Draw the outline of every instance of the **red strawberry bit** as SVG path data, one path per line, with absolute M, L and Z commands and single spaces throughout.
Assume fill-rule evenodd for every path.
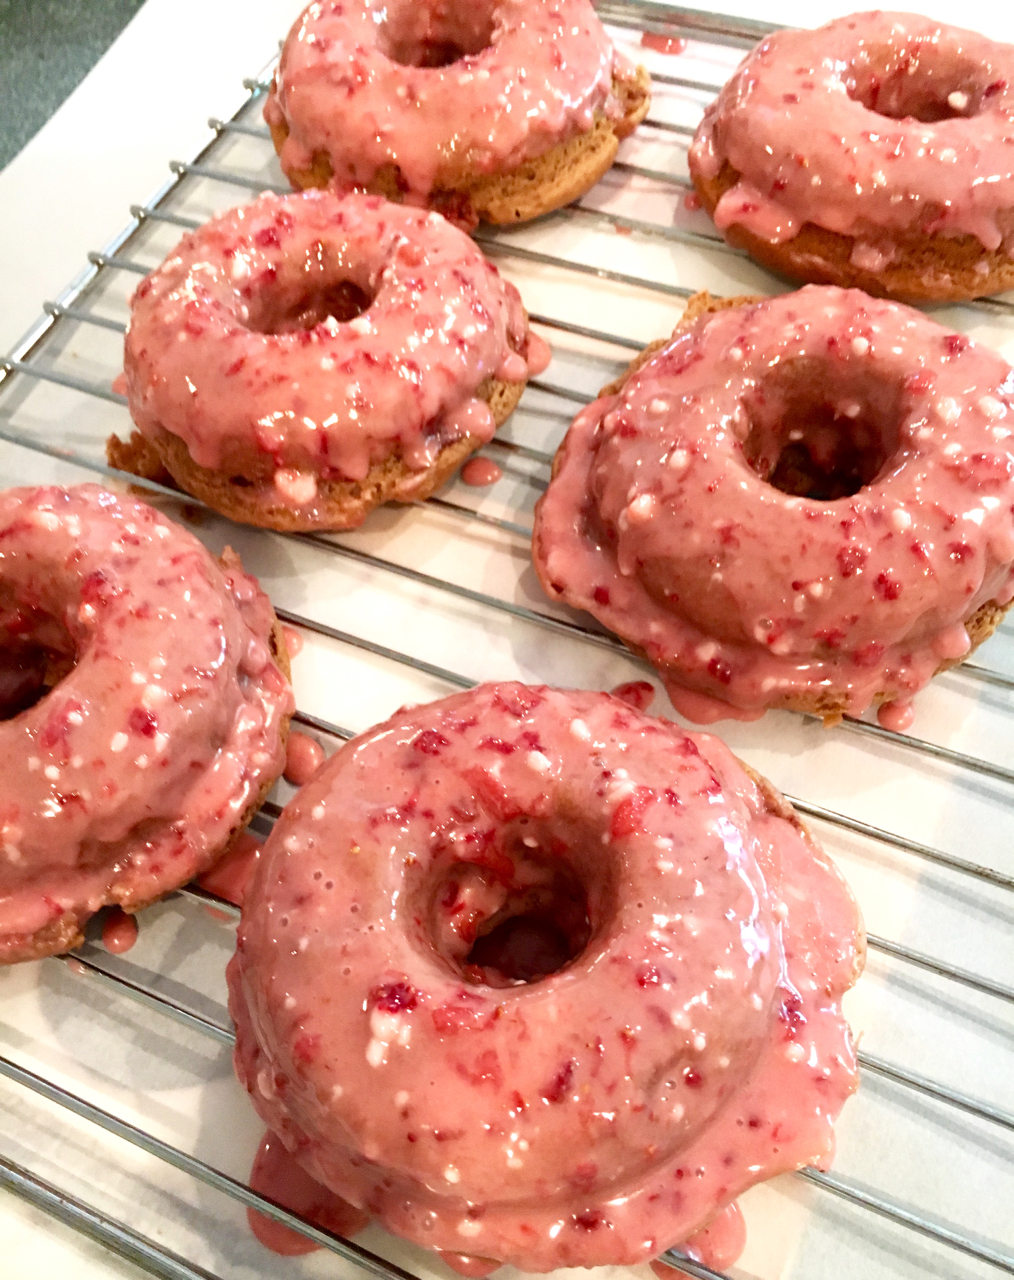
M 557 1104 L 563 1101 L 572 1083 L 576 1064 L 572 1058 L 563 1063 L 551 1081 L 542 1089 L 542 1097 L 551 1104 Z
M 442 734 L 435 730 L 427 729 L 418 734 L 412 743 L 413 749 L 427 755 L 434 756 L 439 756 L 443 747 L 450 745 L 449 740 Z
M 136 707 L 130 712 L 127 724 L 130 732 L 144 737 L 153 738 L 157 730 L 157 720 L 155 714 L 141 707 Z
M 631 681 L 617 686 L 611 690 L 611 694 L 635 709 L 642 712 L 647 710 L 655 696 L 654 686 L 648 681 Z
M 321 1034 L 303 1034 L 295 1042 L 293 1046 L 293 1053 L 296 1060 L 308 1064 L 312 1062 L 319 1056 L 322 1040 Z
M 642 820 L 649 805 L 658 798 L 650 787 L 640 786 L 620 801 L 613 813 L 610 825 L 610 838 L 616 840 L 634 833 L 642 829 Z
M 384 984 L 374 989 L 370 997 L 370 1003 L 376 1008 L 389 1013 L 409 1012 L 416 1008 L 419 1000 L 418 992 L 405 979 Z

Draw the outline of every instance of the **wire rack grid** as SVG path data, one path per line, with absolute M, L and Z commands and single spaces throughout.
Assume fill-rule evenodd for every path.
M 975 1277 L 1014 1273 L 1014 1011 L 1012 924 L 1014 855 L 1003 839 L 1014 796 L 1014 631 L 1004 626 L 982 651 L 920 695 L 917 737 L 891 733 L 863 719 L 829 732 L 804 717 L 772 712 L 758 725 L 721 726 L 729 745 L 789 794 L 850 878 L 870 925 L 870 963 L 848 1009 L 861 1042 L 863 1087 L 842 1118 L 834 1173 L 803 1170 L 745 1195 L 750 1241 L 736 1277 Z M 604 688 L 653 674 L 588 620 L 543 598 L 527 556 L 532 510 L 570 416 L 646 342 L 670 330 L 685 298 L 704 286 L 714 293 L 773 292 L 783 287 L 719 239 L 707 219 L 687 207 L 686 147 L 702 107 L 766 25 L 636 0 L 605 0 L 598 7 L 621 43 L 637 46 L 643 32 L 691 41 L 678 60 L 635 47 L 654 74 L 653 110 L 605 180 L 573 206 L 523 229 L 480 232 L 481 245 L 520 289 L 555 358 L 487 450 L 505 474 L 481 495 L 459 483 L 415 508 L 380 512 L 357 534 L 284 536 L 235 527 L 180 494 L 146 484 L 150 500 L 194 528 L 215 552 L 230 542 L 306 642 L 295 668 L 298 724 L 328 751 L 400 706 L 497 677 Z M 77 953 L 2 975 L 0 1185 L 147 1273 L 179 1280 L 238 1276 L 358 1274 L 409 1280 L 443 1274 L 431 1257 L 372 1228 L 352 1243 L 330 1235 L 251 1192 L 245 1180 L 260 1131 L 232 1075 L 223 977 L 234 909 L 193 887 L 144 914 L 140 942 L 127 957 L 109 956 L 93 939 Z M 211 119 L 212 139 L 193 161 L 171 163 L 171 177 L 60 297 L 0 368 L 0 450 L 8 483 L 127 479 L 104 466 L 105 436 L 130 430 L 124 399 L 114 388 L 130 292 L 187 228 L 263 189 L 286 190 L 260 115 L 268 70 L 245 84 L 246 97 L 230 120 Z M 941 319 L 1014 355 L 1014 304 L 1001 299 L 939 310 Z M 323 1247 L 324 1253 L 282 1264 L 249 1237 L 242 1208 L 255 1207 Z M 282 782 L 253 824 L 265 833 L 291 790 Z M 672 1254 L 688 1275 L 715 1278 L 716 1271 Z M 660 691 L 652 709 L 674 714 Z

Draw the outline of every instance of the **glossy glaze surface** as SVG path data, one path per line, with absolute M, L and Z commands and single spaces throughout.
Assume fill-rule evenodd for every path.
M 862 963 L 858 910 L 837 872 L 795 824 L 770 810 L 762 794 L 720 741 L 643 715 L 608 694 L 491 685 L 397 715 L 338 752 L 287 807 L 258 861 L 229 970 L 230 1006 L 237 1028 L 236 1068 L 259 1114 L 312 1176 L 395 1232 L 432 1248 L 515 1264 L 524 1270 L 645 1261 L 701 1229 L 744 1188 L 781 1170 L 831 1159 L 833 1119 L 856 1083 L 854 1055 L 839 1003 Z
M 216 856 L 264 783 L 280 774 L 284 758 L 280 729 L 293 707 L 291 690 L 268 649 L 274 617 L 268 600 L 236 561 L 222 568 L 195 538 L 141 502 L 84 484 L 74 489 L 12 489 L 0 495 L 0 640 L 6 666 L 42 653 L 42 666 L 63 676 L 35 703 L 0 723 L 0 959 L 16 959 L 32 933 L 57 924 L 65 913 L 87 916 L 108 902 L 139 906 L 188 881 Z
M 495 431 L 492 415 L 478 388 L 490 378 L 519 383 L 527 378 L 527 325 L 519 297 L 469 239 L 440 216 L 362 196 L 315 191 L 289 196 L 262 195 L 251 204 L 220 215 L 184 239 L 165 262 L 135 292 L 124 352 L 131 415 L 141 432 L 154 436 L 164 429 L 182 438 L 194 462 L 211 469 L 266 470 L 274 477 L 267 496 L 297 509 L 313 509 L 318 479 L 363 480 L 373 466 L 393 457 L 422 474 L 445 445 L 467 434 L 485 440 Z M 408 474 L 401 495 L 408 499 L 416 476 Z
M 742 177 L 720 200 L 713 216 L 720 229 L 735 223 L 774 243 L 791 239 L 805 222 L 857 238 L 853 259 L 857 266 L 876 271 L 896 256 L 890 233 L 916 228 L 929 233 L 974 235 L 987 250 L 1014 242 L 1014 47 L 912 14 L 876 11 L 841 18 L 815 31 L 782 30 L 766 38 L 747 58 L 707 110 L 691 149 L 691 166 L 714 178 L 727 160 Z
M 543 586 L 556 597 L 588 611 L 644 652 L 664 677 L 676 707 L 694 719 L 757 715 L 765 706 L 804 706 L 834 694 L 850 712 L 861 712 L 877 695 L 904 703 L 929 680 L 942 660 L 960 658 L 970 647 L 964 624 L 987 601 L 1008 602 L 1014 594 L 1014 374 L 999 356 L 902 305 L 870 299 L 861 292 L 810 286 L 796 293 L 699 317 L 628 380 L 619 395 L 602 398 L 577 415 L 562 448 L 556 475 L 537 511 L 534 556 Z M 772 483 L 791 447 L 808 469 L 826 465 L 830 484 L 841 470 L 868 481 L 851 494 L 826 501 L 783 492 Z
M 591 128 L 597 111 L 617 118 L 623 113 L 611 90 L 616 53 L 589 0 L 345 0 L 308 5 L 288 36 L 264 115 L 270 124 L 284 123 L 290 131 L 279 158 L 286 173 L 307 169 L 318 151 L 328 155 L 339 190 L 368 186 L 385 166 L 396 166 L 406 199 L 419 203 L 436 187 L 453 187 L 464 175 L 506 172 Z

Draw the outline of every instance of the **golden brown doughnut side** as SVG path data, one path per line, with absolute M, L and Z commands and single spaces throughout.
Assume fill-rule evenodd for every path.
M 828 728 L 843 720 L 847 710 L 846 695 L 826 691 L 805 696 L 787 695 L 770 703 L 770 709 L 783 709 L 820 717 Z M 964 657 L 941 662 L 935 671 L 937 675 L 962 662 L 991 636 L 1014 602 L 1003 605 L 992 599 L 983 605 L 964 623 L 972 645 Z M 704 314 L 758 303 L 764 299 L 756 294 L 714 299 L 707 291 L 701 291 L 690 298 L 674 329 L 674 334 L 688 327 Z M 601 388 L 599 396 L 619 395 L 627 381 L 655 354 L 671 343 L 672 337 L 653 341 L 631 360 L 626 371 L 617 379 Z M 562 463 L 569 437 L 565 436 L 554 457 L 551 474 L 555 478 Z M 535 556 L 534 566 L 543 588 L 550 598 L 555 598 L 555 592 L 540 571 L 541 557 Z M 643 648 L 622 638 L 627 648 L 649 666 L 653 666 Z M 891 698 L 885 690 L 874 695 L 873 705 L 879 705 Z
M 268 502 L 251 498 L 252 489 L 271 489 L 273 467 L 266 455 L 262 466 L 245 454 L 236 466 L 216 471 L 195 464 L 182 439 L 164 430 L 153 442 L 135 431 L 127 443 L 111 435 L 107 441 L 106 453 L 109 465 L 141 477 L 169 483 L 205 502 L 209 507 L 235 521 L 284 532 L 358 528 L 371 510 L 390 500 L 397 501 L 406 481 L 417 480 L 408 503 L 425 499 L 445 484 L 470 454 L 479 449 L 484 441 L 469 435 L 446 445 L 431 466 L 422 472 L 411 471 L 400 457 L 393 456 L 374 466 L 362 481 L 319 480 L 314 515 L 305 515 L 280 501 Z M 490 378 L 478 386 L 477 397 L 487 402 L 498 428 L 508 418 L 523 393 L 525 383 L 510 383 Z
M 832 232 L 807 221 L 793 239 L 780 244 L 770 243 L 735 222 L 722 232 L 728 243 L 743 250 L 771 271 L 795 281 L 859 288 L 872 295 L 910 303 L 968 300 L 1014 288 L 1014 262 L 1001 250 L 987 251 L 976 237 L 931 235 L 917 230 L 891 232 L 897 251 L 896 259 L 876 272 L 859 268 L 850 261 L 856 237 Z M 702 176 L 690 153 L 689 169 L 705 210 L 712 216 L 721 198 L 742 176 L 727 161 L 715 179 Z M 986 264 L 987 271 L 976 270 L 978 264 Z
M 620 141 L 629 135 L 645 117 L 650 105 L 650 78 L 644 67 L 638 67 L 632 76 L 614 78 L 612 90 L 623 106 L 622 118 L 614 121 L 597 112 L 593 127 L 509 172 L 489 175 L 448 175 L 432 194 L 432 203 L 465 223 L 476 218 L 496 225 L 530 220 L 572 202 L 599 181 L 612 165 Z M 295 187 L 327 187 L 335 175 L 329 158 L 323 151 L 317 151 L 309 168 L 292 172 L 289 176 Z M 400 201 L 404 193 L 396 166 L 389 165 L 380 170 L 367 190 L 391 200 Z M 289 131 L 284 121 L 270 127 L 275 151 L 280 153 Z
M 506 174 L 485 176 L 461 184 L 457 189 L 467 194 L 479 218 L 491 224 L 506 224 L 530 220 L 573 202 L 598 182 L 613 164 L 620 141 L 629 135 L 647 113 L 650 103 L 650 80 L 644 68 L 640 66 L 633 78 L 614 78 L 613 91 L 624 106 L 624 116 L 613 122 L 599 112 L 590 131 L 558 144 L 545 154 Z

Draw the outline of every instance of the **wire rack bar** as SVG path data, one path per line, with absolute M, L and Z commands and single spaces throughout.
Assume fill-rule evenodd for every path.
M 870 947 L 907 963 L 968 987 L 981 993 L 1014 1004 L 1014 988 L 982 977 L 967 970 L 958 968 L 929 955 L 876 935 L 867 934 L 867 942 Z
M 595 0 L 595 7 L 601 19 L 611 25 L 639 30 L 658 30 L 663 34 L 677 34 L 690 35 L 712 43 L 727 43 L 736 46 L 751 47 L 766 35 L 779 29 L 779 25 L 756 20 L 735 18 L 649 0 L 622 0 L 621 4 L 610 0 Z
M 413 568 L 383 559 L 318 534 L 297 535 L 340 556 L 344 556 L 536 624 L 630 656 L 623 645 L 615 638 L 460 585 Z M 904 748 L 932 756 L 950 764 L 1007 782 L 1014 782 L 1014 771 L 923 740 L 886 730 L 877 725 L 847 717 L 841 723 L 847 728 L 889 740 Z M 4 367 L 90 393 L 92 388 L 82 381 L 44 371 L 22 361 L 7 361 Z M 373 651 L 464 687 L 461 676 L 405 655 L 377 646 Z M 0 430 L 0 439 L 63 458 L 70 457 L 66 451 L 50 449 L 26 437 Z M 133 476 L 74 456 L 73 461 L 107 475 L 117 475 L 133 484 L 146 483 Z M 948 859 L 947 855 L 935 855 L 934 860 L 980 875 L 957 859 Z M 369 643 L 336 631 L 331 638 L 354 640 L 361 648 L 368 648 Z M 325 635 L 332 634 L 319 624 L 303 618 L 303 624 Z M 155 491 L 179 499 L 179 494 L 162 486 L 150 485 Z M 123 398 L 99 388 L 103 398 L 123 404 Z M 835 823 L 842 816 L 830 817 L 831 811 L 825 810 L 818 814 Z M 1010 877 L 995 880 L 1003 887 L 1011 887 Z M 858 832 L 861 827 L 849 819 L 845 824 Z M 917 854 L 920 847 L 914 844 L 902 846 Z
M 81 948 L 71 955 L 59 957 L 72 972 L 92 978 L 100 985 L 126 995 L 141 1005 L 170 1017 L 180 1025 L 215 1039 L 221 1044 L 231 1046 L 234 1042 L 234 1035 L 230 1030 L 215 1023 L 179 1002 L 159 994 L 120 974 L 113 974 L 103 968 L 89 957 L 89 950 L 94 954 L 100 954 L 93 949 Z
M 160 206 L 185 178 L 205 178 L 256 191 L 289 189 L 208 164 L 214 142 L 223 132 L 268 141 L 268 131 L 238 118 L 268 84 L 263 78 L 243 82 L 252 93 L 229 121 L 210 119 L 215 137 L 192 162 L 172 162 L 170 180 L 145 206 L 131 206 L 133 222 L 100 253 L 89 255 L 90 268 L 45 309 L 47 314 L 0 368 L 0 380 L 20 372 L 121 405 L 124 397 L 53 370 L 39 370 L 26 361 L 57 322 L 67 319 L 121 332 L 124 326 L 73 305 L 100 271 L 108 267 L 144 275 L 150 269 L 120 254 L 143 222 L 153 220 L 189 229 L 200 224 Z M 70 1093 L 34 1077 L 76 1104 L 69 1107 L 110 1131 L 338 1253 L 386 1280 L 414 1280 L 409 1273 L 311 1226 L 193 1158 L 133 1128 Z M 603 19 L 636 29 L 688 35 L 721 43 L 751 45 L 774 26 L 640 0 L 605 0 L 597 6 Z M 846 1180 L 804 1169 L 801 1175 L 825 1190 L 1014 1276 L 1014 1257 Z M 582 626 L 448 582 L 317 535 L 307 539 L 331 552 L 458 596 L 568 636 L 626 654 L 620 642 Z M 1014 889 L 1013 877 L 789 796 L 802 813 L 1005 890 Z M 69 967 L 225 1045 L 232 1044 L 232 1030 L 132 980 L 102 969 L 100 952 L 93 950 L 65 960 Z M 865 1053 L 859 1055 L 864 1069 L 978 1118 L 1012 1130 L 1014 1119 L 1010 1113 Z M 489 252 L 684 298 L 695 292 L 533 251 L 498 236 L 481 240 Z M 475 683 L 462 675 L 288 611 L 276 611 L 284 621 L 463 688 Z M 1003 1001 L 1014 1001 L 1014 989 L 887 940 L 873 936 L 869 945 L 888 955 Z M 854 720 L 845 727 L 1006 783 L 1014 781 L 1014 770 Z M 559 216 L 592 218 L 624 230 L 703 248 L 739 253 L 719 238 L 577 205 Z M 52 446 L 0 429 L 0 438 L 135 484 L 146 483 Z M 631 339 L 544 316 L 531 318 L 556 330 L 634 350 L 642 345 Z M 436 510 L 528 537 L 526 527 L 438 498 Z M 683 191 L 693 185 L 679 175 L 622 162 L 615 168 Z M 1010 690 L 1014 677 L 968 662 L 951 673 Z M 137 1263 L 174 1280 L 217 1279 L 155 1245 L 155 1249 L 189 1269 L 159 1272 L 160 1258 Z M 706 1280 L 723 1280 L 719 1273 L 672 1250 L 664 1259 L 685 1273 Z M 340 740 L 353 737 L 352 731 L 300 710 L 294 721 Z M 508 440 L 493 439 L 491 446 L 546 465 L 552 455 Z M 531 388 L 579 404 L 593 398 L 544 380 L 533 380 Z M 194 885 L 179 896 L 234 915 L 237 909 Z M 713 93 L 719 86 L 662 74 L 655 81 L 694 91 Z M 34 1202 L 59 1216 L 63 1194 L 36 1179 L 44 1190 Z M 679 140 L 694 132 L 690 127 L 654 118 L 648 125 Z M 965 305 L 1003 315 L 1014 313 L 1014 304 L 1000 299 L 985 299 Z M 0 1057 L 0 1074 L 33 1089 L 24 1069 Z M 0 1185 L 7 1185 L 8 1171 L 27 1172 L 0 1159 Z M 278 816 L 279 806 L 269 803 L 261 811 L 267 821 Z M 148 488 L 180 501 L 181 495 L 151 483 Z M 114 1234 L 133 1230 L 106 1218 Z M 92 1211 L 77 1201 L 83 1222 Z M 41 1087 L 35 1091 L 67 1105 Z M 154 1152 L 144 1141 L 164 1148 Z
M 303 1220 L 269 1199 L 253 1191 L 245 1184 L 217 1170 L 213 1167 L 62 1087 L 0 1055 L 0 1075 L 79 1116 L 210 1187 L 288 1227 L 382 1280 L 418 1280 L 413 1274 L 357 1245 Z
M 902 746 L 954 766 L 1007 783 L 1014 783 L 1014 770 L 925 740 L 916 738 L 884 728 L 878 724 L 846 716 L 842 722 L 842 728 L 868 737 Z
M 259 193 L 269 191 L 282 195 L 290 195 L 292 189 L 289 185 L 278 184 L 202 164 L 173 160 L 169 164 L 170 171 L 179 176 L 199 177 L 236 186 Z
M 0 1055 L 0 1075 L 23 1085 L 181 1169 L 256 1209 L 263 1199 L 244 1185 L 97 1107 Z M 802 1176 L 817 1175 L 810 1180 L 896 1222 L 1003 1269 L 1005 1256 L 954 1231 L 944 1225 L 910 1211 L 884 1197 L 841 1179 L 832 1179 L 811 1169 L 798 1170 Z M 857 1056 L 862 1066 L 944 1103 L 1004 1127 L 1014 1128 L 1014 1118 L 992 1107 L 860 1052 Z M 145 1003 L 181 1022 L 180 1014 L 189 1012 L 178 1002 L 154 992 L 147 992 Z M 201 1018 L 200 1024 L 184 1023 L 226 1044 L 233 1043 L 234 1035 L 225 1028 Z M 282 1220 L 313 1240 L 318 1229 L 288 1213 Z M 136 999 L 138 986 L 108 972 L 104 977 L 122 985 L 123 993 Z M 211 900 L 216 908 L 225 905 L 213 895 L 201 894 L 199 901 Z M 325 1233 L 334 1248 L 340 1238 Z M 383 1261 L 364 1250 L 358 1250 L 375 1261 Z M 77 961 L 73 958 L 66 959 L 71 969 Z
M 1014 876 L 1005 874 L 987 866 L 949 854 L 892 832 L 792 795 L 785 793 L 787 799 L 798 812 L 872 839 L 928 861 L 1008 891 L 1014 891 Z
M 179 1024 L 201 1033 L 230 1048 L 235 1044 L 235 1035 L 231 1029 L 193 1012 L 181 1001 L 143 987 L 120 974 L 111 972 L 88 960 L 79 952 L 60 958 L 70 970 L 97 978 L 108 987 L 158 1012 L 163 1013 Z M 856 1057 L 862 1067 L 947 1105 L 1014 1132 L 1014 1116 L 1000 1108 L 860 1050 Z M 239 908 L 214 894 L 193 885 L 178 894 L 235 918 L 241 914 Z M 89 948 L 89 952 L 97 957 L 103 955 L 97 949 Z
M 39 1177 L 15 1162 L 0 1156 L 0 1186 L 25 1201 L 161 1280 L 220 1280 L 213 1273 L 169 1250 L 125 1224 L 103 1213 Z
M 542 613 L 381 558 L 315 534 L 298 535 L 336 554 L 354 558 L 421 583 L 462 597 L 496 610 L 625 654 L 625 647 L 615 638 Z M 1014 783 L 1014 770 L 927 741 L 891 731 L 868 722 L 845 717 L 841 726 L 855 732 L 889 741 L 908 750 L 919 752 L 958 767 L 1008 783 Z M 124 397 L 54 371 L 42 370 L 21 360 L 8 360 L 3 367 L 106 399 L 118 404 L 126 403 Z M 401 659 L 421 671 L 458 683 L 464 678 L 401 654 Z M 0 431 L 0 436 L 42 451 L 46 451 L 35 442 Z M 116 474 L 111 470 L 74 457 L 83 465 L 101 470 L 105 474 Z M 380 656 L 396 657 L 394 651 L 384 652 L 379 645 L 374 651 Z M 328 635 L 319 624 L 306 621 L 306 625 Z M 336 633 L 333 638 L 353 640 L 347 633 Z M 123 477 L 136 485 L 138 478 L 122 472 Z M 49 451 L 60 457 L 68 457 L 67 451 Z M 367 648 L 368 642 L 356 640 L 360 647 Z M 460 506 L 457 511 L 472 514 Z
M 898 1204 L 866 1191 L 835 1176 L 807 1168 L 798 1171 L 799 1176 L 840 1197 L 927 1237 L 991 1265 L 1006 1274 L 1014 1275 L 1014 1257 L 986 1245 L 974 1242 L 954 1230 L 932 1222 Z
M 225 121 L 213 116 L 207 119 L 208 126 L 217 133 L 228 132 L 246 135 L 270 142 L 271 138 L 270 130 L 264 126 L 258 126 L 235 120 Z
M 664 296 L 688 299 L 699 290 L 650 280 L 646 278 L 564 258 L 558 255 L 532 250 L 498 237 L 478 234 L 473 237 L 486 251 L 494 256 L 511 257 L 525 261 L 559 268 L 600 279 L 644 289 Z
M 987 683 L 1010 690 L 1014 690 L 1014 678 L 1005 674 L 990 669 L 966 660 L 946 673 L 965 676 Z

